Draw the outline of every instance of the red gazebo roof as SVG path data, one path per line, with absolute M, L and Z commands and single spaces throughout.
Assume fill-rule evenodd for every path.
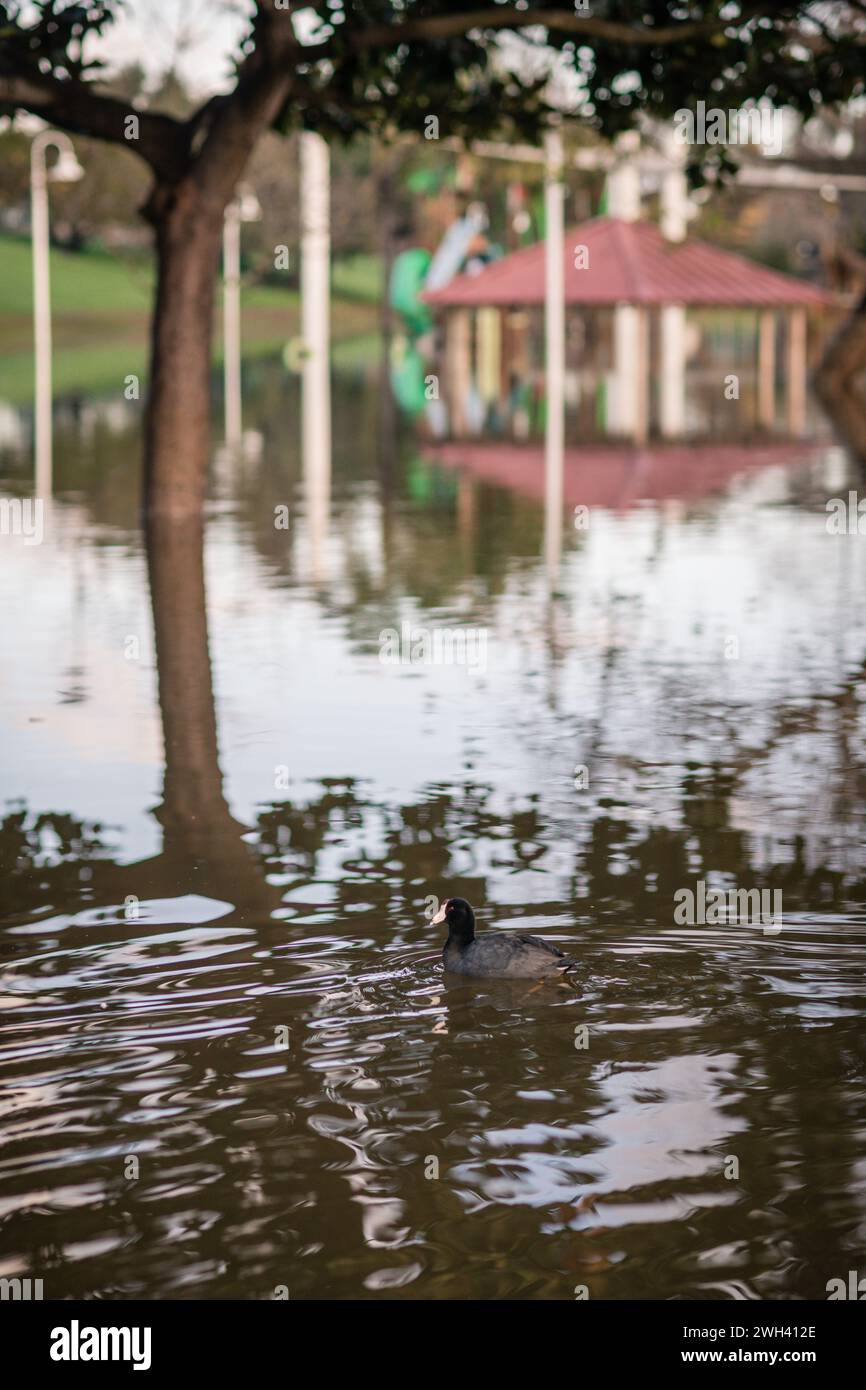
M 825 290 L 694 238 L 676 244 L 665 239 L 656 225 L 647 222 L 598 217 L 567 230 L 565 237 L 565 298 L 567 304 L 595 306 L 622 304 L 762 307 L 825 306 L 837 301 Z M 544 301 L 544 242 L 539 242 L 488 264 L 478 274 L 461 274 L 441 289 L 421 296 L 428 304 L 448 307 L 515 306 L 541 305 Z M 579 269 L 575 267 L 575 247 L 586 247 L 588 264 Z

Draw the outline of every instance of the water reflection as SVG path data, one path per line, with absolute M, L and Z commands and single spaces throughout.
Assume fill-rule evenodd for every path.
M 783 445 L 714 444 L 633 446 L 599 445 L 563 450 L 563 499 L 569 510 L 579 506 L 625 509 L 651 502 L 674 500 L 690 503 L 719 493 L 741 475 L 771 468 L 795 468 L 820 462 L 827 450 L 811 444 L 793 442 Z M 428 446 L 428 457 L 460 471 L 462 476 L 505 487 L 532 499 L 544 496 L 544 451 L 529 445 L 504 445 L 500 443 L 452 442 Z
M 327 373 L 314 358 L 304 363 L 302 383 L 303 464 L 308 530 L 311 547 L 310 560 L 310 574 L 317 580 L 324 579 L 326 572 L 326 550 L 328 535 L 331 498 L 331 459 L 330 386 Z
M 263 368 L 256 395 L 262 454 L 221 472 L 207 532 L 163 523 L 137 542 L 118 456 L 96 447 L 60 450 L 57 514 L 43 550 L 2 550 L 10 597 L 8 650 L 20 653 L 0 702 L 10 782 L 0 833 L 3 972 L 0 1271 L 43 1277 L 47 1296 L 269 1297 L 280 1284 L 299 1297 L 570 1297 L 584 1284 L 593 1297 L 823 1297 L 826 1280 L 857 1266 L 866 1216 L 862 1155 L 866 936 L 863 556 L 855 537 L 828 537 L 823 502 L 854 475 L 838 448 L 758 462 L 698 461 L 713 486 L 695 487 L 676 451 L 664 459 L 565 470 L 595 505 L 588 531 L 566 535 L 557 605 L 548 605 L 540 500 L 463 461 L 459 473 L 397 437 L 389 470 L 357 443 L 375 435 L 377 401 L 358 384 L 343 384 L 336 414 L 328 567 L 314 567 L 316 519 L 301 454 L 285 444 L 297 405 Z M 519 923 L 570 945 L 582 962 L 578 995 L 443 978 L 422 905 L 446 885 L 477 903 L 486 925 Z M 486 672 L 379 664 L 378 633 L 408 611 L 420 621 L 485 624 L 492 658 Z M 783 889 L 786 927 L 777 938 L 739 927 L 674 926 L 672 893 L 699 878 Z M 123 665 L 124 634 L 143 631 L 150 606 L 154 667 Z M 274 505 L 291 500 L 290 532 L 274 528 Z M 723 656 L 731 631 L 742 638 L 737 662 Z
M 147 532 L 147 551 L 165 765 L 163 801 L 154 813 L 164 831 L 163 864 L 150 862 L 146 897 L 169 896 L 182 888 L 230 903 L 243 918 L 268 915 L 279 903 L 279 892 L 266 883 L 250 848 L 240 838 L 246 829 L 231 815 L 223 790 L 223 778 L 219 764 L 207 625 L 203 561 L 203 527 L 192 522 L 175 523 L 152 521 Z M 164 887 L 155 895 L 152 887 L 162 878 Z

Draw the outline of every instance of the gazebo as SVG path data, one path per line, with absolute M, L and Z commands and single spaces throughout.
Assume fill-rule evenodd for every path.
M 823 311 L 837 302 L 823 289 L 693 238 L 672 243 L 655 225 L 645 221 L 599 216 L 564 233 L 564 293 L 567 323 L 593 321 L 596 333 L 609 335 L 611 363 L 609 405 L 611 432 L 643 443 L 651 427 L 651 376 L 657 371 L 658 431 L 669 439 L 683 435 L 685 424 L 685 373 L 688 351 L 687 312 L 698 309 L 751 310 L 757 315 L 757 416 L 759 425 L 770 429 L 776 420 L 776 349 L 778 317 L 784 318 L 788 432 L 798 436 L 804 429 L 807 368 L 807 327 L 809 311 Z M 542 241 L 484 266 L 478 273 L 458 275 L 443 288 L 422 297 L 444 317 L 444 372 L 451 411 L 451 434 L 461 434 L 466 384 L 474 381 L 488 400 L 503 392 L 508 376 L 526 367 L 528 312 L 545 304 L 545 247 Z

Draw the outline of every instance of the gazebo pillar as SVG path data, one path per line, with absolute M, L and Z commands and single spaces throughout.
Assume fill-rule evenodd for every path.
M 481 307 L 477 315 L 477 372 L 479 393 L 486 408 L 498 403 L 500 398 L 502 341 L 501 328 L 501 311 L 495 307 Z
M 614 433 L 630 437 L 637 443 L 643 443 L 647 437 L 649 408 L 648 375 L 648 341 L 646 313 L 642 307 L 632 304 L 619 304 L 614 308 L 613 339 L 612 409 L 609 413 L 608 422 Z
M 684 433 L 685 424 L 686 311 L 684 306 L 671 304 L 661 307 L 659 321 L 660 335 L 659 425 L 662 435 L 667 438 L 678 438 Z
M 466 430 L 466 401 L 471 382 L 471 312 L 464 308 L 454 308 L 447 314 L 446 329 L 446 359 L 448 367 L 448 393 L 449 431 L 452 436 L 458 436 Z
M 512 309 L 508 315 L 508 334 L 509 346 L 506 366 L 517 389 L 515 393 L 518 398 L 522 388 L 526 388 L 530 378 L 529 318 L 526 309 Z M 530 432 L 530 419 L 525 404 L 517 404 L 510 423 L 514 436 L 519 439 L 526 439 Z
M 776 316 L 773 310 L 763 310 L 759 317 L 758 354 L 758 422 L 761 427 L 771 429 L 775 422 L 775 369 L 776 347 Z
M 788 309 L 787 373 L 788 385 L 788 428 L 791 435 L 801 435 L 805 430 L 807 361 L 806 352 L 806 311 L 804 307 L 799 306 Z
M 636 392 L 636 417 L 634 437 L 636 443 L 642 445 L 646 443 L 649 431 L 650 415 L 650 326 L 649 312 L 644 308 L 638 307 L 638 346 Z

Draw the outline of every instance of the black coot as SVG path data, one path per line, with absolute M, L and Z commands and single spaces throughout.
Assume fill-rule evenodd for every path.
M 443 952 L 444 970 L 469 976 L 495 978 L 565 978 L 577 967 L 577 962 L 540 937 L 509 932 L 491 933 L 476 937 L 474 911 L 465 899 L 455 897 L 446 900 L 432 920 L 433 924 L 447 923 L 448 935 Z

